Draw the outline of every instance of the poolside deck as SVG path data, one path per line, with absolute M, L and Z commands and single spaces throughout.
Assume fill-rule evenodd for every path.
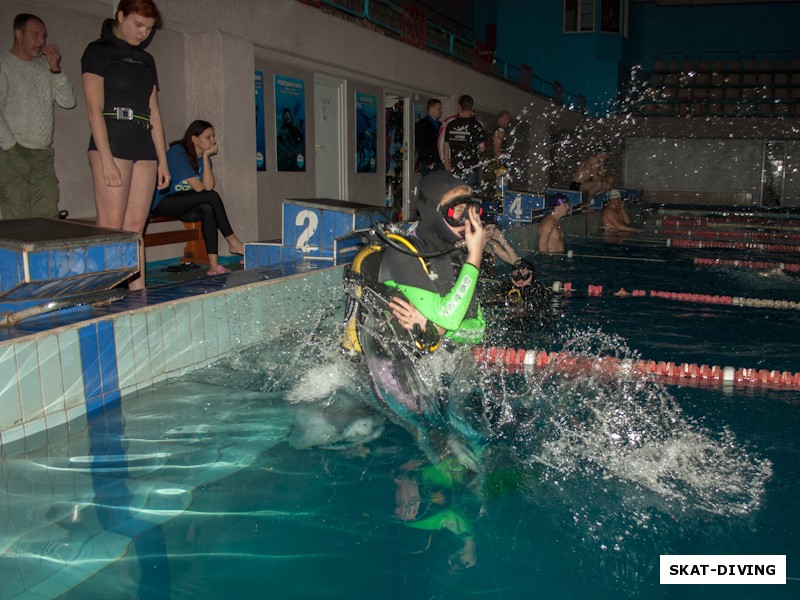
M 154 274 L 147 277 L 149 288 L 139 291 L 129 292 L 128 297 L 103 307 L 84 306 L 62 310 L 22 321 L 16 324 L 0 327 L 0 342 L 13 340 L 78 323 L 195 296 L 201 296 L 214 292 L 244 286 L 263 281 L 270 280 L 301 272 L 322 268 L 318 264 L 305 262 L 289 263 L 257 269 L 244 270 L 236 263 L 225 265 L 232 269 L 230 274 L 212 277 L 206 275 L 206 267 L 183 273 L 172 273 L 161 271 L 162 266 L 176 261 L 163 261 L 156 263 L 148 263 L 148 270 Z

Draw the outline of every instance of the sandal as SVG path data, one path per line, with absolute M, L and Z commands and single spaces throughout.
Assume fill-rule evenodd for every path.
M 208 276 L 217 276 L 227 274 L 231 272 L 229 269 L 220 264 L 214 268 L 209 270 L 207 273 Z
M 188 263 L 180 263 L 176 265 L 170 265 L 161 269 L 162 271 L 167 272 L 176 273 L 180 273 L 201 268 L 200 266 L 190 262 Z

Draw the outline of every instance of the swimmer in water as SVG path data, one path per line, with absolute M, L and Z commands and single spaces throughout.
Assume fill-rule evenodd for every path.
M 640 228 L 631 227 L 631 219 L 629 214 L 622 202 L 619 190 L 611 190 L 609 193 L 609 199 L 601 214 L 602 222 L 603 227 L 608 231 L 643 232 L 644 230 Z
M 539 235 L 538 248 L 539 252 L 548 253 L 563 253 L 565 249 L 564 247 L 563 234 L 561 227 L 561 220 L 565 215 L 569 213 L 570 208 L 569 199 L 563 194 L 557 193 L 549 200 L 552 207 L 552 212 L 545 217 L 539 226 Z

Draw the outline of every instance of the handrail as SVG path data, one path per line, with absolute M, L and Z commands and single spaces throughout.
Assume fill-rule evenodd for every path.
M 474 29 L 470 28 L 428 4 L 420 0 L 413 0 L 411 5 L 422 7 L 424 13 L 428 16 L 430 21 L 440 24 L 445 27 L 444 22 L 454 23 L 454 27 L 446 28 L 451 31 L 463 33 L 467 34 L 460 36 L 466 39 L 477 40 L 477 35 Z M 431 19 L 430 15 L 435 15 L 435 18 Z
M 313 2 L 306 0 L 298 0 L 313 6 L 327 5 L 341 12 L 360 19 L 364 19 L 401 39 L 407 37 L 414 41 L 423 40 L 425 49 L 444 55 L 488 75 L 493 76 L 518 86 L 532 94 L 552 100 L 555 84 L 533 74 L 530 77 L 530 90 L 524 84 L 528 83 L 521 78 L 522 66 L 513 64 L 498 57 L 494 51 L 487 50 L 484 42 L 479 41 L 473 30 L 467 29 L 473 39 L 457 34 L 440 24 L 429 19 L 424 20 L 426 30 L 423 36 L 410 36 L 403 31 L 404 13 L 411 6 L 413 10 L 423 10 L 424 14 L 432 13 L 447 17 L 423 2 L 415 1 L 409 5 L 399 5 L 389 0 L 317 0 Z M 562 105 L 579 113 L 582 96 L 562 89 Z M 449 18 L 460 27 L 466 28 Z

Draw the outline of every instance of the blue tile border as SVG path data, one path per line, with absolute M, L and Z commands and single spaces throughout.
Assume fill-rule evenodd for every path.
M 84 388 L 84 394 L 87 405 L 87 413 L 90 413 L 102 405 L 102 380 L 100 368 L 100 360 L 97 335 L 97 324 L 90 324 L 79 329 L 80 354 Z
M 128 310 L 106 311 L 104 316 L 82 321 L 98 311 L 84 311 L 80 316 L 66 315 L 67 319 L 46 319 L 35 325 L 27 324 L 22 338 L 0 340 L 0 371 L 9 380 L 0 392 L 0 447 L 22 440 L 30 433 L 40 433 L 48 428 L 61 426 L 80 416 L 96 414 L 119 402 L 125 394 L 212 363 L 229 353 L 266 339 L 280 326 L 303 326 L 302 313 L 308 301 L 330 289 L 331 283 L 341 279 L 343 267 L 333 267 L 280 276 L 272 269 L 262 273 L 237 272 L 238 278 L 230 276 L 178 286 L 167 286 L 134 296 L 134 302 L 125 301 Z M 43 326 L 49 323 L 56 326 L 49 330 Z M 24 403 L 20 391 L 24 388 L 26 395 Z M 298 306 L 285 306 L 294 301 Z
M 298 272 L 297 264 L 285 262 L 280 265 L 234 272 L 230 275 L 157 288 L 130 294 L 128 298 L 101 309 L 69 310 L 0 330 L 0 448 L 23 439 L 30 433 L 37 433 L 110 408 L 129 393 L 212 363 L 230 353 L 269 338 L 281 327 L 305 327 L 308 321 L 305 315 L 312 303 L 328 295 L 341 279 L 344 268 L 315 264 L 311 271 Z M 131 260 L 122 245 L 105 245 L 102 260 L 107 269 L 109 262 Z M 66 252 L 47 254 L 50 271 L 70 265 Z M 86 261 L 87 270 L 102 258 L 97 250 L 76 259 Z M 531 233 L 522 228 L 509 232 L 517 243 Z

